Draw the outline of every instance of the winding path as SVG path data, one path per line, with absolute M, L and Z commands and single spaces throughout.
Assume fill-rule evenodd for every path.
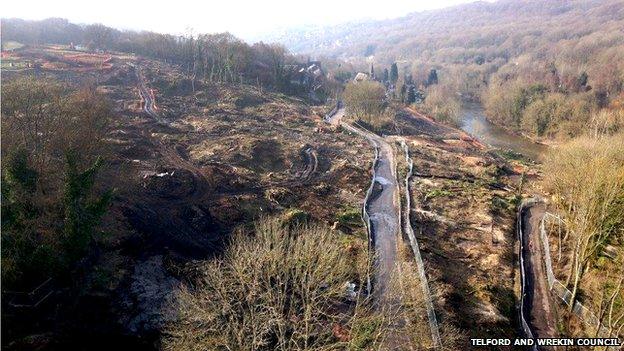
M 317 171 L 318 165 L 318 159 L 316 151 L 311 147 L 309 147 L 304 150 L 306 164 L 304 169 L 300 175 L 299 178 L 306 180 L 311 178 L 312 174 Z
M 178 200 L 178 202 L 184 203 L 190 200 L 199 201 L 209 192 L 208 186 L 208 182 L 202 170 L 191 162 L 182 157 L 178 151 L 174 148 L 169 147 L 163 143 L 160 139 L 151 137 L 149 131 L 143 130 L 147 140 L 152 140 L 157 144 L 164 159 L 174 166 L 185 170 L 193 174 L 194 187 L 192 192 L 185 197 Z M 135 68 L 138 82 L 139 94 L 143 102 L 142 107 L 144 112 L 151 117 L 160 125 L 169 126 L 169 124 L 156 110 L 155 104 L 152 93 L 148 89 L 143 76 L 139 67 L 133 66 Z
M 365 205 L 371 220 L 371 232 L 376 258 L 376 267 L 374 281 L 375 286 L 374 293 L 382 303 L 395 294 L 390 294 L 389 288 L 393 273 L 396 269 L 398 247 L 397 243 L 400 227 L 400 219 L 398 197 L 398 184 L 394 164 L 394 153 L 392 147 L 381 137 L 371 132 L 354 126 L 341 120 L 345 113 L 344 107 L 339 109 L 326 120 L 331 124 L 340 125 L 344 128 L 365 138 L 379 151 L 377 162 L 374 169 L 375 174 L 372 194 Z

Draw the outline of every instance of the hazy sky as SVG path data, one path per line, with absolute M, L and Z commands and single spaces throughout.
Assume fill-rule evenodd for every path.
M 300 1 L 275 0 L 255 1 L 230 0 L 208 1 L 175 0 L 159 1 L 108 0 L 92 1 L 59 0 L 13 0 L 4 2 L 2 6 L 2 17 L 17 17 L 27 19 L 41 19 L 51 17 L 61 17 L 77 23 L 99 23 L 122 29 L 141 29 L 167 33 L 183 33 L 190 27 L 195 32 L 218 32 L 229 31 L 237 36 L 248 37 L 277 28 L 312 24 L 325 25 L 367 18 L 381 19 L 401 16 L 411 12 L 445 7 L 475 0 L 322 0 Z

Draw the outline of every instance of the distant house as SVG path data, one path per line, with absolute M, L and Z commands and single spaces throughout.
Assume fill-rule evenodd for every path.
M 370 78 L 368 74 L 361 72 L 358 72 L 353 80 L 355 82 L 359 82 L 366 81 L 370 80 Z
M 320 61 L 309 61 L 306 63 L 299 63 L 286 66 L 286 68 L 289 73 L 290 83 L 291 85 L 303 87 L 309 91 L 314 91 L 321 87 L 325 75 L 322 69 Z

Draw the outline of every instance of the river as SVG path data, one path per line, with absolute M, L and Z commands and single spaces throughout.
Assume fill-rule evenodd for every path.
M 461 129 L 477 138 L 484 143 L 496 148 L 513 151 L 521 154 L 534 161 L 539 162 L 548 146 L 536 143 L 525 137 L 514 134 L 492 123 L 486 119 L 484 110 L 480 104 L 476 103 L 466 103 L 462 106 L 461 115 L 462 120 Z

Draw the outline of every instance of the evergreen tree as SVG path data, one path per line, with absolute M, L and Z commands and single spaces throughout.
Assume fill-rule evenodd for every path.
M 405 100 L 406 92 L 406 86 L 405 84 L 401 84 L 400 93 L 400 100 L 403 101 Z
M 435 69 L 431 69 L 427 80 L 427 83 L 428 87 L 429 85 L 438 84 L 438 79 L 437 70 Z
M 407 89 L 407 93 L 405 101 L 405 103 L 409 105 L 410 104 L 415 103 L 416 99 L 416 93 L 415 88 L 413 85 L 409 85 Z
M 387 68 L 384 68 L 383 75 L 383 82 L 388 82 L 389 80 L 389 72 Z
M 588 81 L 588 75 L 584 70 L 580 75 L 578 79 L 578 82 L 579 86 L 584 87 L 587 85 Z
M 48 240 L 42 240 L 36 228 L 41 211 L 36 200 L 37 184 L 40 178 L 38 173 L 29 163 L 28 153 L 23 149 L 7 154 L 2 176 L 2 200 L 1 204 L 2 214 L 2 236 L 1 243 L 2 265 L 2 283 L 12 288 L 29 287 L 33 284 L 38 284 L 57 268 L 58 255 Z
M 396 83 L 398 80 L 398 68 L 396 63 L 394 63 L 391 65 L 390 76 L 390 80 L 392 84 L 396 84 Z
M 69 151 L 66 155 L 66 177 L 64 195 L 63 199 L 65 216 L 64 223 L 64 244 L 70 261 L 75 261 L 83 256 L 92 238 L 95 229 L 103 215 L 104 215 L 112 197 L 112 191 L 107 191 L 102 196 L 95 198 L 90 197 L 94 184 L 95 178 L 97 173 L 103 165 L 101 158 L 98 158 L 94 164 L 85 171 L 78 170 L 78 159 L 75 151 Z
M 406 73 L 404 80 L 405 78 L 405 83 L 409 85 L 413 84 L 413 77 L 411 73 L 407 74 Z
M 6 235 L 6 231 L 19 230 L 23 230 L 28 226 L 26 222 L 36 214 L 32 202 L 32 198 L 35 192 L 39 174 L 28 164 L 28 155 L 25 150 L 21 149 L 11 153 L 7 156 L 7 160 L 2 177 L 2 200 L 1 204 L 3 233 L 2 238 L 3 250 L 7 246 L 4 240 L 10 236 Z

